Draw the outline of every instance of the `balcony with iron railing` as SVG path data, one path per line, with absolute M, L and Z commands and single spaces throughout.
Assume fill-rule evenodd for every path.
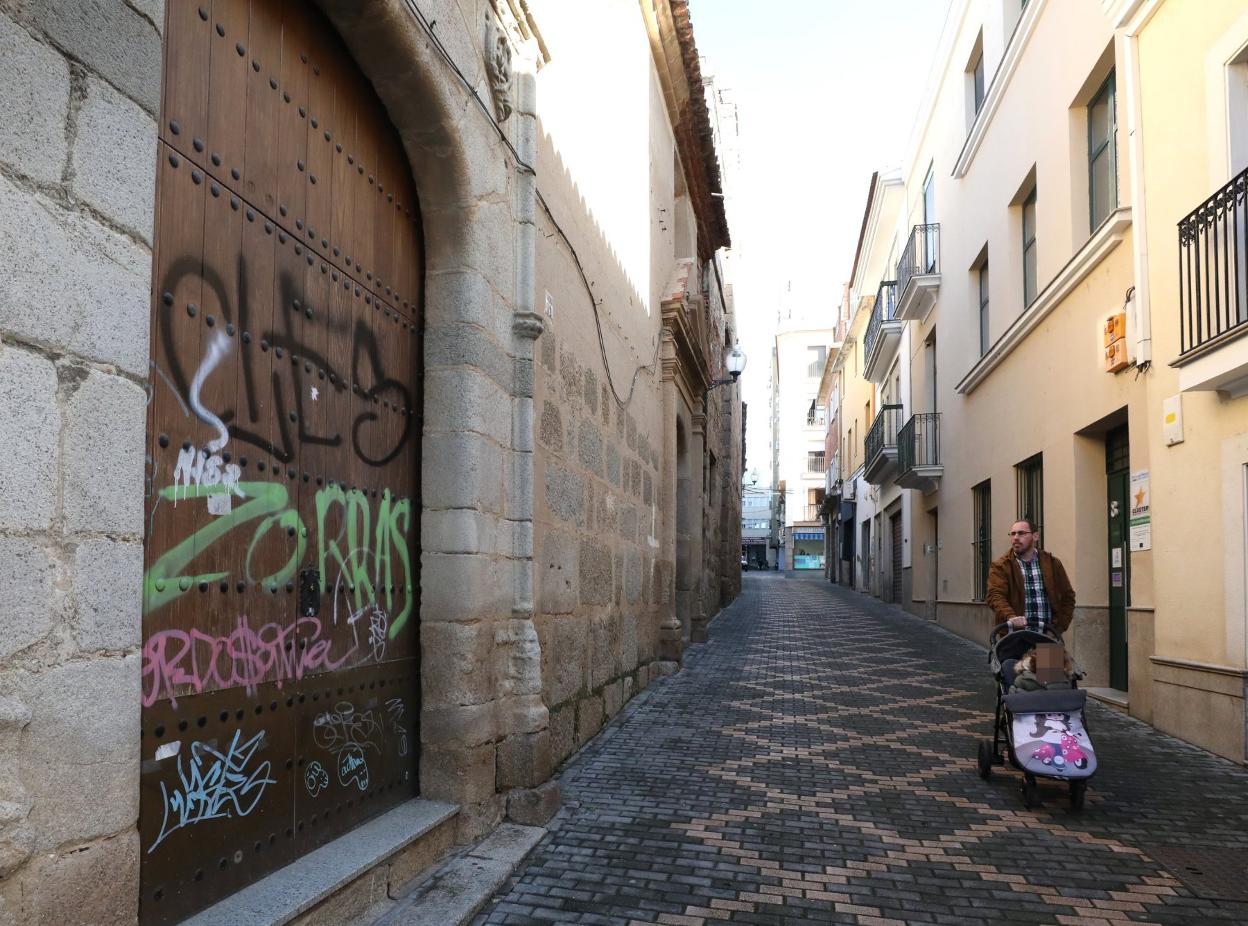
M 897 317 L 904 320 L 923 319 L 935 303 L 940 287 L 940 225 L 935 223 L 914 226 L 896 268 L 897 288 Z
M 918 489 L 926 493 L 934 491 L 943 473 L 940 446 L 940 413 L 921 413 L 913 416 L 901 429 L 898 435 L 898 467 L 897 484 L 904 487 Z
M 1172 364 L 1180 369 L 1180 390 L 1217 390 L 1235 395 L 1248 394 L 1248 340 L 1241 337 L 1248 333 L 1248 170 L 1239 174 L 1178 223 L 1180 283 L 1179 287 L 1180 355 Z
M 896 317 L 896 281 L 883 281 L 880 286 L 864 338 L 864 375 L 870 381 L 878 384 L 882 383 L 889 365 L 896 355 L 904 323 Z
M 825 476 L 825 493 L 828 495 L 839 494 L 840 490 L 840 454 L 839 450 L 832 454 Z
M 823 477 L 826 472 L 826 456 L 824 451 L 816 452 L 812 451 L 807 453 L 805 476 L 814 476 Z
M 881 485 L 896 472 L 898 457 L 898 436 L 903 418 L 903 406 L 899 404 L 889 404 L 882 407 L 876 416 L 865 438 L 865 450 L 864 479 L 874 485 Z

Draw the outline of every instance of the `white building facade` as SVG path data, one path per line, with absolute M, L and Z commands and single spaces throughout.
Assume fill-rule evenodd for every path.
M 825 494 L 827 463 L 825 438 L 827 413 L 817 402 L 820 381 L 829 355 L 839 346 L 833 340 L 835 332 L 830 328 L 805 328 L 783 326 L 775 338 L 772 356 L 773 407 L 775 411 L 775 439 L 773 453 L 773 481 L 783 502 L 783 526 L 780 557 L 780 569 L 822 570 L 824 566 L 824 529 L 820 513 Z

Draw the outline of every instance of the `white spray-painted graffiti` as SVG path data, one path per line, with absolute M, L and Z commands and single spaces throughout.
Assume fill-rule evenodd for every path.
M 408 733 L 403 721 L 406 709 L 404 701 L 400 698 L 391 698 L 385 704 L 391 720 L 391 729 L 396 739 L 398 755 L 402 757 L 406 756 L 409 750 Z
M 316 798 L 331 783 L 328 773 L 320 762 L 313 760 L 306 768 L 304 774 L 305 787 L 312 798 Z
M 224 486 L 221 492 L 207 496 L 207 511 L 213 515 L 227 515 L 232 511 L 232 497 L 246 498 L 245 494 L 239 483 L 242 471 L 238 465 L 224 462 L 222 456 L 189 446 L 184 446 L 179 452 L 174 471 L 174 488 L 173 499 L 175 506 L 180 497 L 185 498 L 193 486 Z
M 207 496 L 208 513 L 215 516 L 227 515 L 232 511 L 232 498 L 246 496 L 238 484 L 241 477 L 241 469 L 238 465 L 226 462 L 220 454 L 230 439 L 228 428 L 217 414 L 204 406 L 200 396 L 201 390 L 208 377 L 227 356 L 232 344 L 225 334 L 218 332 L 211 340 L 206 353 L 190 385 L 188 398 L 191 408 L 199 419 L 217 429 L 217 436 L 208 443 L 206 449 L 198 449 L 187 444 L 180 449 L 174 472 L 174 504 L 179 500 L 179 487 L 183 498 L 193 486 L 224 486 L 223 492 Z
M 268 786 L 277 783 L 270 775 L 271 764 L 268 760 L 249 768 L 255 755 L 265 743 L 266 732 L 262 731 L 243 741 L 241 731 L 235 731 L 227 747 L 221 751 L 211 742 L 194 742 L 189 751 L 189 760 L 178 760 L 179 786 L 171 790 L 161 781 L 163 816 L 159 833 L 146 852 L 151 853 L 167 838 L 179 829 L 213 819 L 248 816 L 256 807 Z
M 358 712 L 350 702 L 339 702 L 333 709 L 318 716 L 313 722 L 313 736 L 316 743 L 336 758 L 339 783 L 344 786 L 354 785 L 361 791 L 368 790 L 370 778 L 365 749 L 380 753 L 380 748 L 375 739 L 383 729 L 373 710 Z
M 190 385 L 189 394 L 189 404 L 200 420 L 216 428 L 219 435 L 208 444 L 208 449 L 214 454 L 223 449 L 229 440 L 229 430 L 218 415 L 203 406 L 200 397 L 200 392 L 204 383 L 215 368 L 223 361 L 230 351 L 230 339 L 223 333 L 218 331 L 210 341 L 207 352 Z

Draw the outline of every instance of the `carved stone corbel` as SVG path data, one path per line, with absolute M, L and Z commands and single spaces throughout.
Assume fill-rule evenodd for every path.
M 512 45 L 506 29 L 499 19 L 500 11 L 495 3 L 491 13 L 487 13 L 487 23 L 485 57 L 487 74 L 496 115 L 499 122 L 505 121 L 513 111 L 511 92 L 513 80 L 512 53 Z

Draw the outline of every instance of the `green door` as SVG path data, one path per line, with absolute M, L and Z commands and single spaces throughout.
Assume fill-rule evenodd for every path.
M 1128 603 L 1129 575 L 1129 448 L 1126 427 L 1111 432 L 1107 437 L 1107 492 L 1109 587 L 1109 666 L 1111 687 L 1123 691 L 1128 690 L 1128 653 L 1126 611 Z

